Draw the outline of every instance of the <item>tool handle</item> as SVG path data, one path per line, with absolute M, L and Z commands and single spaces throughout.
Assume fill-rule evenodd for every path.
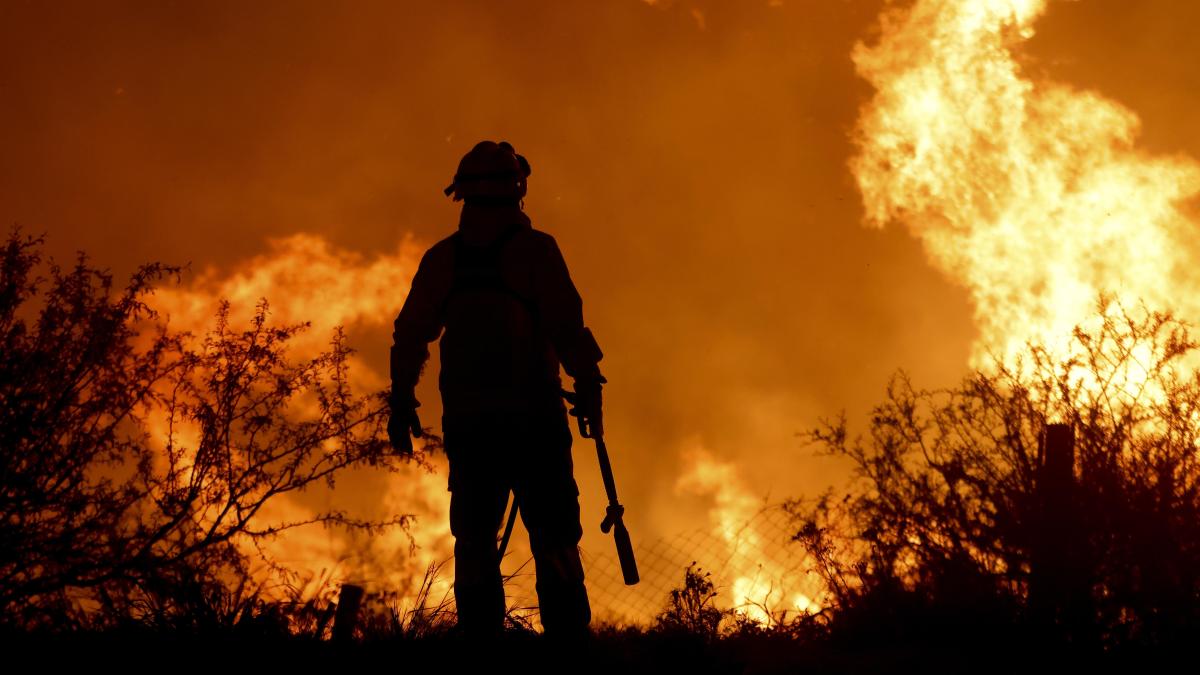
M 618 557 L 625 584 L 632 586 L 639 582 L 640 578 L 629 534 L 622 520 L 618 519 L 615 523 L 614 534 Z
M 625 585 L 634 585 L 641 581 L 629 533 L 623 521 L 624 508 L 619 504 L 610 459 L 602 436 L 595 436 L 593 440 L 596 444 L 598 457 L 603 480 L 609 502 L 604 520 L 601 525 L 602 532 L 607 533 L 612 529 Z
M 598 436 L 594 438 L 602 477 L 610 506 L 620 508 L 619 506 L 616 487 L 608 452 L 603 437 Z

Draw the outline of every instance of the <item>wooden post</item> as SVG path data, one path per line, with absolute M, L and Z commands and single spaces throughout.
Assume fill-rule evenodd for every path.
M 1044 457 L 1041 469 L 1041 484 L 1046 496 L 1056 501 L 1065 501 L 1074 487 L 1075 440 L 1072 426 L 1065 424 L 1050 424 L 1045 431 Z
M 1086 575 L 1079 565 L 1086 542 L 1081 538 L 1079 512 L 1076 502 L 1075 455 L 1075 438 L 1072 426 L 1064 424 L 1051 424 L 1046 427 L 1042 444 L 1042 455 L 1035 488 L 1038 513 L 1033 535 L 1031 555 L 1030 604 L 1035 620 L 1053 635 L 1060 637 L 1078 637 L 1076 630 L 1085 627 L 1074 625 L 1086 620 L 1086 612 L 1088 588 Z
M 333 641 L 341 643 L 349 642 L 357 625 L 359 611 L 364 593 L 364 589 L 360 586 L 345 583 L 341 588 L 333 625 Z

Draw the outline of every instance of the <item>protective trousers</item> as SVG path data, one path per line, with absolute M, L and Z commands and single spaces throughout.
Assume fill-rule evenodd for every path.
M 449 460 L 450 524 L 455 540 L 455 592 L 459 626 L 467 635 L 488 636 L 501 632 L 506 609 L 496 542 L 510 490 L 514 493 L 534 557 L 541 622 L 547 637 L 573 638 L 586 633 L 591 615 L 578 548 L 581 537 L 577 484 L 574 479 L 571 452 L 572 437 L 564 409 L 560 408 L 540 414 L 473 415 L 468 418 L 443 418 L 445 448 Z

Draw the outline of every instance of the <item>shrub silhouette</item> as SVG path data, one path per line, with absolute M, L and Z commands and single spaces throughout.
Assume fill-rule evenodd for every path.
M 843 415 L 808 434 L 825 451 L 852 461 L 856 480 L 847 492 L 789 504 L 798 524 L 797 534 L 826 583 L 835 626 L 876 640 L 884 636 L 907 641 L 922 636 L 944 640 L 965 632 L 980 636 L 980 625 L 998 635 L 1004 627 L 1020 626 L 1064 642 L 1093 647 L 1180 644 L 1195 632 L 1200 604 L 1200 379 L 1194 370 L 1198 347 L 1187 325 L 1169 314 L 1127 309 L 1101 297 L 1093 327 L 1076 329 L 1066 354 L 1053 354 L 1043 346 L 1031 345 L 1020 359 L 975 371 L 956 388 L 918 391 L 903 372 L 892 379 L 884 402 L 875 408 L 865 435 L 852 438 Z M 1041 472 L 1044 428 L 1054 422 L 1069 424 L 1075 433 L 1075 483 L 1049 507 Z M 1039 619 L 1038 566 L 1056 568 L 1067 588 L 1051 589 L 1061 604 Z
M 710 641 L 720 636 L 721 623 L 732 612 L 716 607 L 714 601 L 717 595 L 710 573 L 703 572 L 694 562 L 686 568 L 683 586 L 670 590 L 667 606 L 655 619 L 654 628 L 659 631 L 698 636 Z
M 337 511 L 264 527 L 255 518 L 269 502 L 323 481 L 331 485 L 340 470 L 363 463 L 391 464 L 385 435 L 387 408 L 383 395 L 360 396 L 350 390 L 347 371 L 348 348 L 339 329 L 326 352 L 310 359 L 289 359 L 288 340 L 307 326 L 270 326 L 264 300 L 244 330 L 230 325 L 228 304 L 219 308 L 214 329 L 199 337 L 167 330 L 145 302 L 155 283 L 178 276 L 179 268 L 155 264 L 138 268 L 124 289 L 114 290 L 111 274 L 91 267 L 82 253 L 71 269 L 41 263 L 41 240 L 12 233 L 0 253 L 0 617 L 19 627 L 85 625 L 99 628 L 133 620 L 178 628 L 233 625 L 269 616 L 250 568 L 275 563 L 255 545 L 285 529 L 316 522 L 366 528 L 406 524 L 404 515 L 387 522 L 359 522 Z

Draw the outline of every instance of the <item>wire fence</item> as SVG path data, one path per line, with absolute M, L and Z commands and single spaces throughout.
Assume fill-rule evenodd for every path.
M 692 563 L 710 575 L 718 593 L 717 606 L 737 610 L 766 623 L 806 610 L 816 610 L 823 588 L 798 544 L 791 541 L 796 526 L 782 504 L 768 504 L 746 521 L 729 527 L 688 530 L 664 537 L 634 543 L 641 580 L 636 586 L 625 586 L 615 550 L 583 551 L 583 559 L 594 620 L 620 624 L 649 624 L 667 606 L 671 590 L 682 587 L 687 569 Z M 535 578 L 532 560 L 527 559 L 522 563 L 509 560 L 506 590 L 510 607 L 536 624 Z

